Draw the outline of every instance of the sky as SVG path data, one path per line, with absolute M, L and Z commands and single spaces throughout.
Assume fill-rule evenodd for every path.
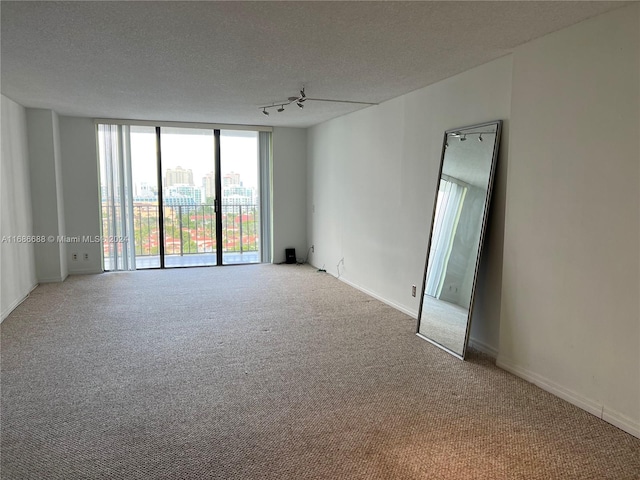
M 214 170 L 214 141 L 213 130 L 206 130 L 186 128 L 161 128 L 161 149 L 163 170 L 180 166 L 185 169 L 192 169 L 194 183 L 197 187 L 202 185 L 202 177 Z M 239 173 L 244 186 L 258 188 L 258 132 L 221 130 L 221 171 L 222 175 L 232 172 Z M 133 184 L 145 182 L 153 185 L 157 184 L 156 163 L 155 127 L 134 127 L 131 134 L 131 149 Z

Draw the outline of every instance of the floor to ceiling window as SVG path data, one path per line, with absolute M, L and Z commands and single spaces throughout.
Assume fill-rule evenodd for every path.
M 104 270 L 124 270 L 269 262 L 270 221 L 268 213 L 270 133 L 263 131 L 167 126 L 100 124 L 98 129 L 104 260 Z
M 156 143 L 156 133 L 154 127 L 137 126 L 130 126 L 130 133 L 132 180 L 132 210 L 133 214 L 132 237 L 134 241 L 134 252 L 135 268 L 156 268 L 161 266 L 160 259 L 159 210 L 157 200 L 158 185 Z M 107 257 L 105 257 L 105 271 L 107 266 Z
M 223 247 L 224 251 L 223 260 L 225 264 L 258 262 L 260 255 L 260 208 L 258 183 L 259 143 L 258 131 L 246 131 L 222 130 L 220 136 L 220 170 L 222 174 L 221 185 Z

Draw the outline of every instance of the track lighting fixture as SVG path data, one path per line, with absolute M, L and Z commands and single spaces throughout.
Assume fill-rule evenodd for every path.
M 483 135 L 490 135 L 495 132 L 481 131 L 474 131 L 463 133 L 459 131 L 455 131 L 447 134 L 447 140 L 445 146 L 449 146 L 448 141 L 449 138 L 458 138 L 462 142 L 467 140 L 467 136 L 479 135 L 477 139 L 480 143 L 484 141 Z
M 265 105 L 259 107 L 264 115 L 269 115 L 268 109 L 273 108 L 277 108 L 277 112 L 284 112 L 285 107 L 294 103 L 301 109 L 304 109 L 304 101 L 315 101 L 339 103 L 345 103 L 367 105 L 377 105 L 377 103 L 366 102 L 346 100 L 325 99 L 317 98 L 310 98 L 306 96 L 304 85 L 303 88 L 299 91 L 299 95 L 294 97 L 288 97 L 287 101 L 283 102 L 275 102 L 269 105 Z

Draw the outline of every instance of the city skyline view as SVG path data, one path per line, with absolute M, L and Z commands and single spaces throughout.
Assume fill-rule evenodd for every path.
M 163 178 L 163 198 L 166 204 L 171 204 L 171 198 L 192 197 L 189 203 L 198 204 L 205 204 L 212 203 L 215 196 L 215 189 L 214 172 L 210 172 L 202 178 L 197 184 L 191 169 L 184 169 L 179 165 L 174 169 L 167 169 Z M 223 203 L 235 205 L 258 205 L 258 192 L 256 188 L 245 186 L 240 174 L 232 171 L 221 176 L 221 182 Z M 133 203 L 157 202 L 157 182 L 150 184 L 146 182 L 133 184 Z
M 163 179 L 167 169 L 175 169 L 179 167 L 192 170 L 194 179 L 202 178 L 215 170 L 214 158 L 214 139 L 213 130 L 181 128 L 163 128 L 161 148 L 162 155 Z M 223 174 L 234 172 L 239 173 L 245 187 L 258 188 L 258 137 L 257 132 L 221 130 L 221 164 Z M 148 183 L 154 186 L 157 182 L 156 139 L 154 127 L 131 126 L 132 184 Z
M 123 131 L 120 150 L 106 149 L 105 152 L 130 151 L 120 166 L 108 166 L 107 152 L 101 162 L 101 192 L 103 208 L 103 232 L 131 231 L 131 254 L 135 255 L 137 268 L 152 268 L 160 265 L 160 244 L 164 245 L 165 260 L 179 266 L 186 263 L 206 265 L 215 260 L 216 249 L 220 246 L 225 256 L 224 262 L 243 263 L 259 261 L 260 214 L 258 188 L 259 135 L 254 131 L 220 131 L 220 167 L 219 178 L 221 194 L 218 205 L 222 223 L 220 227 L 216 224 L 215 192 L 216 188 L 214 131 L 210 129 L 160 128 L 160 162 L 163 170 L 159 174 L 156 127 L 131 126 Z M 116 259 L 124 257 L 123 245 L 104 244 L 105 269 L 119 268 Z M 131 172 L 130 179 L 120 179 L 120 172 L 126 172 L 129 167 Z M 159 179 L 162 183 L 162 206 L 158 203 Z M 131 195 L 126 194 L 126 189 L 130 189 Z M 164 233 L 161 239 L 161 223 Z

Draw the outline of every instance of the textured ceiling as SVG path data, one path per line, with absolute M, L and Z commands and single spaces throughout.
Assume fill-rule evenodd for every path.
M 109 118 L 306 127 L 360 109 L 361 105 L 308 102 L 303 111 L 294 106 L 265 118 L 257 107 L 286 100 L 305 85 L 307 96 L 381 103 L 509 53 L 517 45 L 622 5 L 616 2 L 451 2 L 208 2 L 144 1 L 1 2 L 1 93 L 25 106 L 55 109 L 60 114 Z

